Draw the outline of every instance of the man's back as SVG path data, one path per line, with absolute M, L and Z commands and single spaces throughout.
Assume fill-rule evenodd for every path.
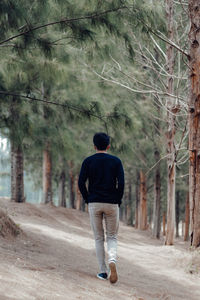
M 115 156 L 104 153 L 97 153 L 85 159 L 82 166 L 79 178 L 79 187 L 82 194 L 86 202 L 100 202 L 107 203 L 120 204 L 123 193 L 124 185 L 124 173 L 122 165 L 120 159 Z M 88 191 L 86 190 L 85 183 L 88 178 L 89 182 Z
M 124 185 L 124 173 L 122 164 L 119 158 L 108 154 L 107 151 L 110 147 L 110 137 L 106 134 L 101 132 L 95 134 L 93 138 L 94 147 L 97 153 L 85 159 L 82 165 L 79 177 L 79 189 L 86 203 L 88 203 L 88 210 L 89 212 L 91 225 L 94 233 L 97 258 L 99 265 L 100 273 L 97 274 L 97 277 L 102 280 L 106 280 L 108 277 L 108 269 L 105 262 L 104 236 L 103 219 L 105 219 L 107 247 L 108 255 L 108 261 L 110 272 L 110 276 L 109 278 L 111 283 L 115 283 L 118 279 L 116 266 L 117 256 L 117 234 L 119 226 L 119 207 L 123 195 Z M 87 179 L 90 182 L 87 190 L 86 183 Z

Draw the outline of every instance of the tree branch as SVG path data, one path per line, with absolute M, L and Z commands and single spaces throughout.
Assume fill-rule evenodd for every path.
M 34 31 L 50 26 L 58 24 L 76 22 L 82 20 L 90 19 L 94 19 L 106 14 L 112 13 L 122 9 L 127 9 L 127 7 L 123 6 L 117 8 L 108 10 L 98 13 L 91 14 L 91 15 L 74 18 L 68 19 L 64 19 L 40 25 L 29 29 L 25 31 L 10 37 L 2 41 L 0 41 L 0 45 L 1 45 L 16 38 L 27 34 Z
M 145 21 L 141 18 L 136 17 L 139 22 L 140 22 L 147 28 L 148 32 L 150 32 L 158 38 L 166 43 L 170 45 L 174 48 L 181 52 L 183 54 L 189 59 L 189 54 L 187 53 L 177 45 L 173 42 L 170 40 L 166 38 L 161 37 L 158 33 L 154 31 L 151 27 L 147 25 Z M 126 8 L 132 13 L 128 7 Z
M 102 79 L 108 82 L 110 82 L 116 84 L 129 90 L 132 92 L 143 94 L 154 94 L 158 95 L 169 96 L 176 99 L 179 99 L 183 101 L 185 100 L 182 97 L 171 94 L 170 93 L 157 90 L 137 90 L 130 87 L 124 84 L 112 79 L 109 79 L 101 75 L 95 71 L 96 70 L 91 69 L 94 74 L 95 74 Z
M 0 91 L 0 95 L 4 95 L 17 97 L 25 99 L 32 101 L 43 102 L 41 103 L 51 104 L 64 107 L 69 109 L 73 110 L 83 113 L 85 113 L 89 111 L 80 108 L 76 106 L 74 106 L 70 104 L 65 104 L 52 101 L 45 100 L 33 97 L 26 95 L 22 95 L 14 93 L 8 92 Z M 103 116 L 99 116 L 91 112 L 89 112 L 89 115 L 94 117 L 97 118 L 102 121 L 103 120 Z

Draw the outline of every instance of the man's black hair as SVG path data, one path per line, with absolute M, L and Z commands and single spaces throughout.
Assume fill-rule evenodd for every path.
M 95 146 L 96 146 L 98 150 L 106 150 L 107 147 L 110 143 L 110 138 L 107 134 L 100 132 L 101 133 L 96 133 L 93 138 L 93 142 Z

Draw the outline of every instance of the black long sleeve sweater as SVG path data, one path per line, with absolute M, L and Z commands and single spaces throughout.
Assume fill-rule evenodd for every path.
M 120 205 L 124 190 L 124 174 L 123 167 L 121 161 L 118 157 L 105 153 L 96 153 L 83 161 L 79 177 L 79 183 L 78 181 L 80 191 L 86 203 L 95 202 L 111 203 Z M 88 189 L 86 186 L 86 182 L 88 179 Z

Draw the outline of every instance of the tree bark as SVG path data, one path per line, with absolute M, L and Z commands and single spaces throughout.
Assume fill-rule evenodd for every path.
M 166 234 L 166 214 L 167 213 L 163 212 L 163 236 L 167 235 Z
M 74 209 L 75 209 L 75 198 L 74 183 L 74 177 L 73 166 L 73 162 L 71 161 L 69 161 L 69 177 L 70 193 L 70 207 Z
M 146 182 L 146 178 L 144 173 L 142 172 L 144 171 L 140 171 L 140 214 L 139 229 L 144 230 L 148 229 L 147 228 L 147 195 Z
M 124 200 L 123 198 L 124 205 L 123 218 L 123 222 L 127 224 L 127 215 L 128 201 L 128 193 L 127 186 L 125 184 Z
M 52 202 L 52 162 L 50 148 L 50 144 L 46 142 L 46 146 L 43 152 L 43 202 L 45 203 Z
M 189 238 L 189 221 L 190 217 L 189 212 L 190 214 L 189 207 L 189 193 L 188 191 L 186 196 L 185 211 L 185 228 L 184 237 L 184 241 L 187 241 Z
M 200 5 L 199 0 L 189 0 L 189 11 L 190 21 L 191 25 L 189 34 L 190 52 L 189 56 L 190 78 L 190 90 L 189 113 L 189 146 L 190 156 L 189 179 L 190 207 L 190 221 L 192 236 L 192 246 L 196 247 L 200 247 L 200 29 Z
M 136 174 L 136 178 L 135 193 L 135 200 L 136 198 L 135 207 L 135 228 L 138 229 L 139 221 L 139 201 L 140 197 L 139 192 L 139 181 L 140 175 L 139 177 L 139 173 L 137 170 Z
M 175 152 L 175 141 L 174 143 L 175 135 L 175 117 L 173 112 L 174 106 L 173 99 L 170 97 L 168 97 L 167 102 L 167 113 L 168 129 L 166 134 L 167 140 L 167 152 L 168 156 L 167 163 L 167 228 L 165 245 L 173 245 L 174 241 L 175 214 L 175 179 L 176 175 Z M 173 94 L 174 86 L 173 78 L 174 66 L 174 50 L 171 45 L 167 45 L 167 70 L 169 75 L 167 85 L 168 86 L 167 90 L 169 94 Z M 173 0 L 166 0 L 166 12 L 168 32 L 168 38 L 173 42 L 174 33 L 174 29 L 173 20 L 174 16 L 173 9 Z
M 181 221 L 182 229 L 182 237 L 184 237 L 185 231 L 185 224 L 184 220 Z
M 179 191 L 177 191 L 176 194 L 176 237 L 179 237 Z
M 65 192 L 66 186 L 66 175 L 65 170 L 62 170 L 61 175 L 60 173 L 59 184 L 59 202 L 60 206 L 65 207 L 66 207 L 66 190 Z
M 15 176 L 16 172 L 15 155 L 15 151 L 14 147 L 12 143 L 12 140 L 11 142 L 11 201 L 15 201 L 16 197 L 16 183 Z
M 23 152 L 21 146 L 14 146 L 14 145 L 11 141 L 11 200 L 17 202 L 23 202 L 25 201 L 24 192 L 24 178 L 23 174 L 24 170 L 23 159 Z
M 160 163 L 158 163 L 156 167 L 155 174 L 154 194 L 154 199 L 153 218 L 153 225 L 152 236 L 159 239 L 160 237 L 160 212 L 161 194 L 161 188 L 160 169 Z M 155 158 L 155 160 L 157 163 L 160 159 L 160 154 L 158 150 L 156 150 L 154 154 Z
M 174 243 L 174 236 L 175 218 L 175 164 L 174 162 L 169 173 L 168 182 L 168 198 L 167 217 L 167 226 L 166 239 L 165 244 L 168 245 L 173 245 Z
M 128 196 L 127 211 L 127 225 L 132 225 L 133 223 L 132 207 L 132 189 L 131 182 L 129 182 L 128 185 Z
M 75 180 L 76 185 L 75 183 L 76 187 L 76 209 L 79 210 L 81 209 L 81 195 L 78 185 L 78 175 L 76 175 Z

